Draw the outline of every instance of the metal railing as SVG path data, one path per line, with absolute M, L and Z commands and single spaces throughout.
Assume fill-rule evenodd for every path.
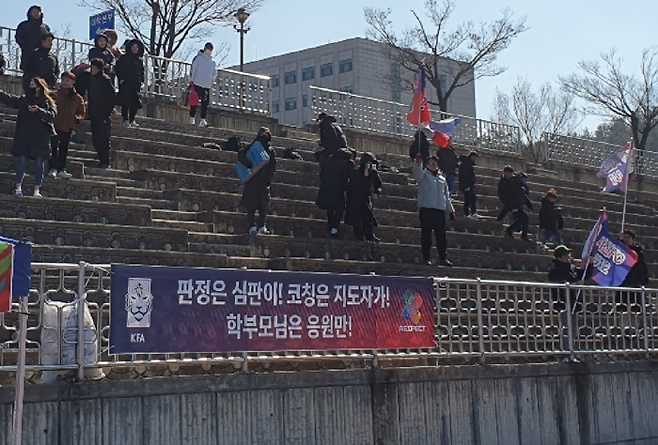
M 362 130 L 396 136 L 413 136 L 417 128 L 407 123 L 406 116 L 409 108 L 409 104 L 398 103 L 310 85 L 309 95 L 312 101 L 312 109 L 314 113 L 325 112 L 335 117 L 341 125 Z M 454 117 L 461 118 L 461 123 L 454 132 L 453 139 L 456 143 L 475 148 L 488 149 L 518 155 L 520 154 L 520 129 L 515 126 L 449 113 L 442 113 L 431 109 L 434 121 Z
M 218 68 L 210 99 L 211 106 L 231 108 L 270 116 L 270 107 L 271 97 L 269 76 L 260 75 Z M 145 72 L 145 81 L 142 92 L 147 97 L 161 97 L 173 100 L 178 100 L 189 84 L 191 63 L 146 54 L 144 58 Z M 61 70 L 68 70 L 81 63 L 88 61 L 88 51 L 93 47 L 90 43 L 61 38 L 56 38 L 53 42 L 53 53 L 57 55 Z M 4 72 L 11 75 L 23 75 L 19 67 L 21 50 L 15 41 L 15 29 L 0 26 L 0 48 L 8 62 Z
M 543 135 L 544 148 L 547 160 L 557 162 L 588 167 L 598 170 L 605 159 L 622 148 L 619 146 L 598 141 L 546 132 Z M 658 177 L 658 153 L 644 151 L 634 150 L 635 158 L 635 173 L 651 177 Z
M 30 316 L 28 321 L 27 368 L 28 372 L 76 370 L 79 377 L 104 368 L 162 365 L 199 365 L 228 364 L 245 369 L 248 362 L 348 360 L 366 360 L 375 363 L 382 359 L 413 359 L 433 357 L 470 356 L 485 361 L 497 356 L 524 357 L 529 360 L 544 361 L 546 356 L 559 356 L 597 354 L 622 355 L 658 352 L 658 289 L 627 289 L 526 282 L 441 278 L 435 280 L 435 348 L 418 350 L 308 351 L 253 352 L 202 354 L 163 354 L 109 355 L 110 265 L 75 264 L 33 264 L 33 288 L 29 297 Z M 16 371 L 17 350 L 17 313 L 0 314 L 0 371 Z M 60 321 L 67 306 L 78 308 L 72 316 L 76 319 L 64 324 L 62 332 L 45 321 L 44 313 L 55 306 L 54 302 L 60 302 L 56 308 Z M 44 360 L 46 351 L 52 352 L 58 344 L 57 359 Z M 94 331 L 84 324 L 85 313 L 93 319 Z M 573 314 L 567 309 L 575 305 L 576 310 Z

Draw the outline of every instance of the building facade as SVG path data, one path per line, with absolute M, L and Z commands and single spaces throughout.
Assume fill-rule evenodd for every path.
M 337 42 L 247 63 L 243 66 L 246 72 L 271 76 L 272 104 L 272 115 L 282 123 L 295 126 L 303 126 L 315 118 L 312 112 L 312 98 L 309 89 L 311 85 L 394 102 L 411 103 L 412 92 L 405 79 L 412 79 L 415 73 L 401 71 L 400 65 L 391 62 L 385 54 L 383 44 L 363 38 L 353 38 Z M 448 108 L 451 113 L 475 117 L 475 92 L 474 81 L 467 85 L 457 88 L 448 100 Z M 449 73 L 456 70 L 457 62 L 445 58 L 442 83 L 448 86 L 452 80 Z M 432 87 L 428 85 L 427 92 L 429 101 L 436 100 L 436 95 Z

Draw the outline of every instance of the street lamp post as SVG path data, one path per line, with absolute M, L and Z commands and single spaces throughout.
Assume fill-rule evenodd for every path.
M 244 37 L 246 33 L 251 29 L 249 27 L 245 28 L 244 24 L 250 15 L 244 8 L 239 8 L 234 15 L 235 19 L 239 22 L 239 28 L 238 25 L 234 25 L 234 29 L 240 34 L 240 72 L 243 73 L 244 71 Z M 244 110 L 245 91 L 245 87 L 244 76 L 241 76 L 240 89 L 240 102 L 239 100 L 240 109 Z
M 244 24 L 250 15 L 244 8 L 239 8 L 234 16 L 238 21 L 240 26 L 234 24 L 234 28 L 240 35 L 240 71 L 243 72 L 244 70 L 244 37 L 246 33 L 251 29 L 249 27 L 245 28 Z

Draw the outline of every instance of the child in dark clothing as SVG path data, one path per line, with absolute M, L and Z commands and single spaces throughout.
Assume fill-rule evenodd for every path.
M 564 223 L 560 207 L 556 205 L 557 197 L 557 193 L 554 188 L 550 188 L 542 199 L 541 202 L 541 208 L 539 212 L 539 226 L 540 230 L 544 231 L 544 236 L 542 248 L 547 249 L 547 243 L 554 239 L 557 246 L 563 244 L 560 232 L 564 227 Z

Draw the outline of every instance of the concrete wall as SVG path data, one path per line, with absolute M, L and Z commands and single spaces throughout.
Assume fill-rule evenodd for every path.
M 27 387 L 23 443 L 50 445 L 221 445 L 285 444 L 314 445 L 375 444 L 379 445 L 426 444 L 546 445 L 565 444 L 641 444 L 658 443 L 658 364 L 640 362 L 612 364 L 457 366 L 405 369 L 242 374 L 190 377 L 170 377 L 141 380 L 93 382 Z M 10 443 L 12 388 L 0 389 L 0 445 Z

